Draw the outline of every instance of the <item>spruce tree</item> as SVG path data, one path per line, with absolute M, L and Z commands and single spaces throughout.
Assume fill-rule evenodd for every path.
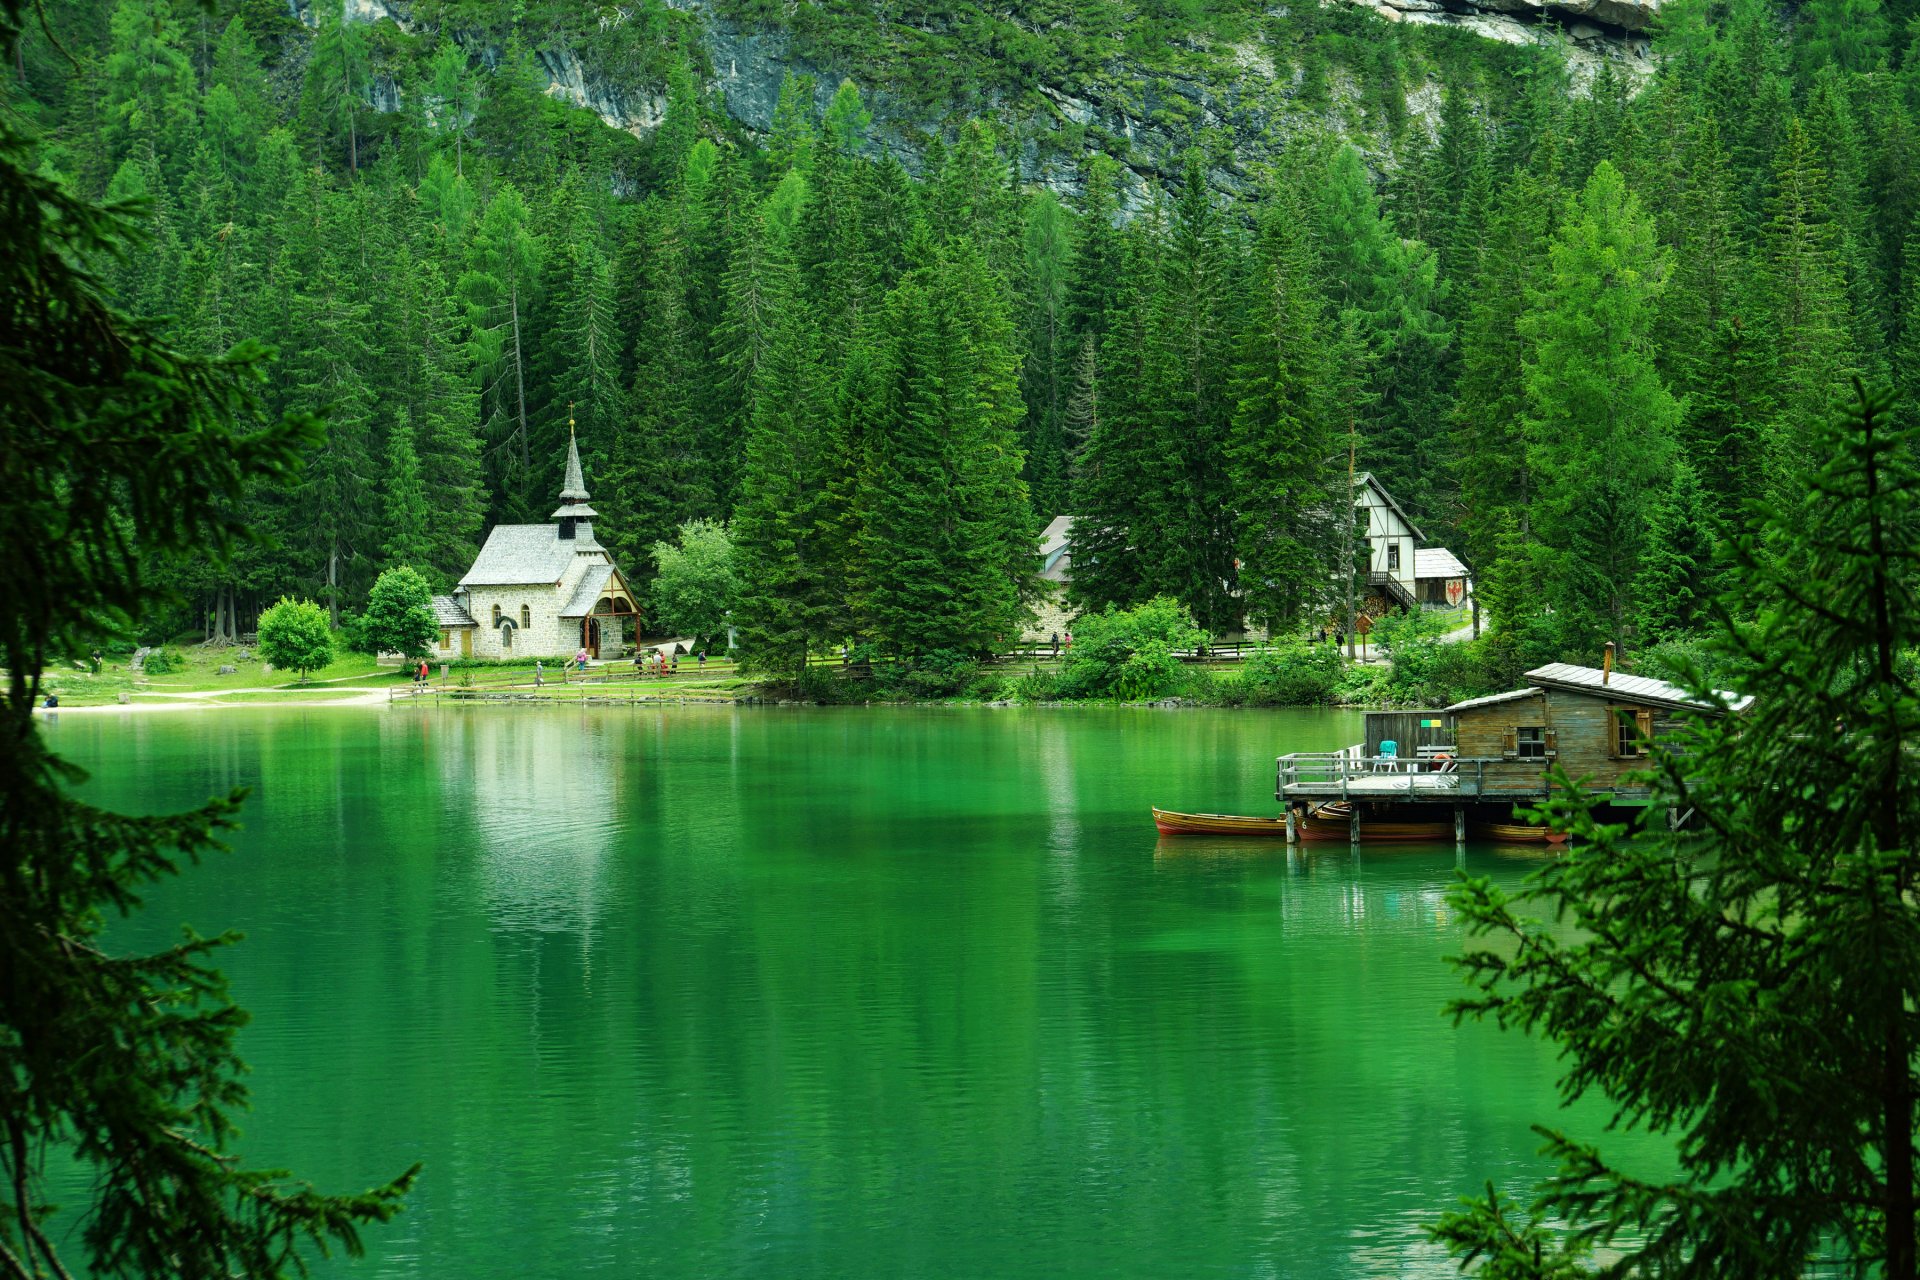
M 1685 716 L 1648 750 L 1649 811 L 1687 817 L 1686 823 L 1604 821 L 1597 796 L 1556 770 L 1551 818 L 1575 837 L 1569 850 L 1514 894 L 1474 877 L 1453 895 L 1478 943 L 1457 961 L 1475 989 L 1453 1012 L 1533 1032 L 1557 1044 L 1563 1098 L 1598 1102 L 1611 1128 L 1672 1138 L 1671 1158 L 1635 1171 L 1567 1128 L 1539 1128 L 1560 1168 L 1526 1206 L 1494 1191 L 1441 1221 L 1436 1234 L 1480 1275 L 1537 1280 L 1607 1275 L 1728 1276 L 1797 1280 L 1813 1268 L 1910 1280 L 1920 1273 L 1915 1166 L 1919 1081 L 1914 1036 L 1920 921 L 1912 906 L 1920 794 L 1912 761 L 1920 707 L 1901 657 L 1920 642 L 1920 620 L 1907 569 L 1920 554 L 1915 441 L 1884 395 L 1870 395 L 1818 433 L 1791 503 L 1772 503 L 1760 532 L 1738 548 L 1737 590 L 1710 641 L 1723 674 L 1686 678 L 1688 693 L 1706 708 L 1728 709 L 1727 686 L 1754 700 L 1737 714 Z
M 406 410 L 402 408 L 389 428 L 386 454 L 380 480 L 380 518 L 385 537 L 380 550 L 384 565 L 408 565 L 422 570 L 432 561 L 433 549 L 429 530 L 434 517 L 421 476 L 420 461 L 415 451 L 413 427 Z
M 474 360 L 482 375 L 484 434 L 495 462 L 493 484 L 496 517 L 507 521 L 529 518 L 550 495 L 533 492 L 534 471 L 529 385 L 532 335 L 527 321 L 538 294 L 545 246 L 532 229 L 530 213 L 517 188 L 504 182 L 495 192 L 477 226 L 458 289 L 467 307 Z
M 1317 265 L 1303 204 L 1293 186 L 1280 185 L 1262 210 L 1255 252 L 1255 279 L 1232 378 L 1235 405 L 1227 452 L 1233 491 L 1237 584 L 1251 616 L 1274 632 L 1325 609 L 1335 579 L 1338 523 L 1348 509 L 1344 454 L 1337 450 L 1325 329 L 1329 309 L 1318 287 Z
M 1071 276 L 1071 226 L 1065 209 L 1051 193 L 1043 190 L 1029 201 L 1024 242 L 1025 258 L 1021 304 L 1025 315 L 1026 356 L 1021 380 L 1026 413 L 1023 447 L 1027 460 L 1027 483 L 1038 514 L 1049 519 L 1067 509 L 1066 430 L 1071 371 L 1068 282 Z
M 1647 546 L 1637 587 L 1639 632 L 1645 641 L 1653 643 L 1687 637 L 1706 622 L 1714 568 L 1715 520 L 1694 468 L 1683 461 L 1675 466 L 1671 483 L 1652 508 L 1648 521 Z
M 1612 163 L 1602 161 L 1570 207 L 1552 242 L 1550 276 L 1517 327 L 1534 349 L 1525 369 L 1527 458 L 1535 487 L 1529 509 L 1563 643 L 1591 653 L 1606 638 L 1624 644 L 1646 518 L 1654 495 L 1666 485 L 1679 408 L 1655 370 L 1651 334 L 1664 265 L 1649 222 Z

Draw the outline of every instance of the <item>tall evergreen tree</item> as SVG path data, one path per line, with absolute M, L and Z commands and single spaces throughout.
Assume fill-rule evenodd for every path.
M 1601 639 L 1624 643 L 1647 516 L 1654 496 L 1666 486 L 1678 407 L 1653 365 L 1651 333 L 1664 265 L 1649 221 L 1612 163 L 1602 161 L 1570 207 L 1550 249 L 1551 273 L 1518 327 L 1534 348 L 1526 368 L 1528 465 L 1537 483 L 1530 510 L 1563 643 L 1595 652 Z
M 1318 287 L 1317 264 L 1302 201 L 1293 187 L 1281 184 L 1263 207 L 1256 246 L 1254 286 L 1236 355 L 1233 382 L 1235 406 L 1227 452 L 1232 483 L 1238 586 L 1252 616 L 1275 632 L 1328 604 L 1329 584 L 1336 580 L 1337 527 L 1348 511 L 1345 457 L 1337 448 L 1329 391 L 1333 382 L 1324 339 L 1328 307 Z

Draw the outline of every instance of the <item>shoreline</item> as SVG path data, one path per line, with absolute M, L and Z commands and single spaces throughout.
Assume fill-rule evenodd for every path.
M 756 696 L 718 697 L 655 695 L 632 697 L 596 694 L 571 696 L 526 695 L 456 696 L 430 699 L 433 709 L 454 706 L 705 707 L 795 708 L 860 710 L 889 709 L 1076 710 L 1080 709 L 1199 710 L 1242 712 L 1275 711 L 1360 711 L 1378 708 L 1341 704 L 1218 705 L 1183 699 L 1120 701 L 1087 699 L 1026 702 L 1007 700 L 882 700 L 859 702 L 825 702 Z M 223 696 L 143 695 L 139 701 L 33 707 L 35 717 L 53 717 L 62 714 L 136 713 L 301 708 L 340 710 L 400 709 L 430 705 L 416 696 L 390 699 L 383 690 L 344 698 L 270 697 L 241 702 L 229 701 Z

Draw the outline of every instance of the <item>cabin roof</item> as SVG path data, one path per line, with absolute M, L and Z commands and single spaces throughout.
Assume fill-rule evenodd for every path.
M 431 606 L 438 626 L 445 628 L 477 626 L 477 623 L 468 612 L 454 597 L 445 595 L 436 595 L 431 597 Z
M 589 566 L 581 577 L 570 600 L 558 613 L 561 618 L 575 618 L 589 615 L 608 584 L 615 577 L 615 567 L 608 562 Z
M 1436 547 L 1416 548 L 1414 555 L 1415 579 L 1463 579 L 1469 576 L 1468 568 L 1446 548 Z
M 1459 702 L 1445 708 L 1446 713 L 1455 713 L 1461 711 L 1523 698 L 1540 695 L 1543 691 L 1538 687 L 1528 687 L 1522 689 L 1477 697 Z
M 1690 710 L 1743 712 L 1753 700 L 1751 695 L 1739 696 L 1729 692 L 1720 692 L 1725 706 L 1699 699 L 1681 687 L 1654 678 L 1630 675 L 1615 671 L 1610 675 L 1603 670 L 1555 662 L 1527 672 L 1525 677 L 1536 684 L 1566 689 L 1578 693 L 1615 697 L 1625 701 L 1660 705 Z
M 1370 471 L 1358 474 L 1354 479 L 1355 488 L 1371 487 L 1399 517 L 1407 526 L 1417 540 L 1424 541 L 1424 535 L 1397 502 Z

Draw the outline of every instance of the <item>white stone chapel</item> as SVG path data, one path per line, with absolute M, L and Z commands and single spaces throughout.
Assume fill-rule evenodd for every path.
M 570 658 L 584 648 L 591 658 L 616 658 L 638 634 L 639 619 L 627 581 L 595 539 L 577 443 L 570 430 L 564 485 L 551 524 L 494 526 L 473 564 L 451 596 L 434 596 L 433 604 L 440 627 L 437 658 Z

